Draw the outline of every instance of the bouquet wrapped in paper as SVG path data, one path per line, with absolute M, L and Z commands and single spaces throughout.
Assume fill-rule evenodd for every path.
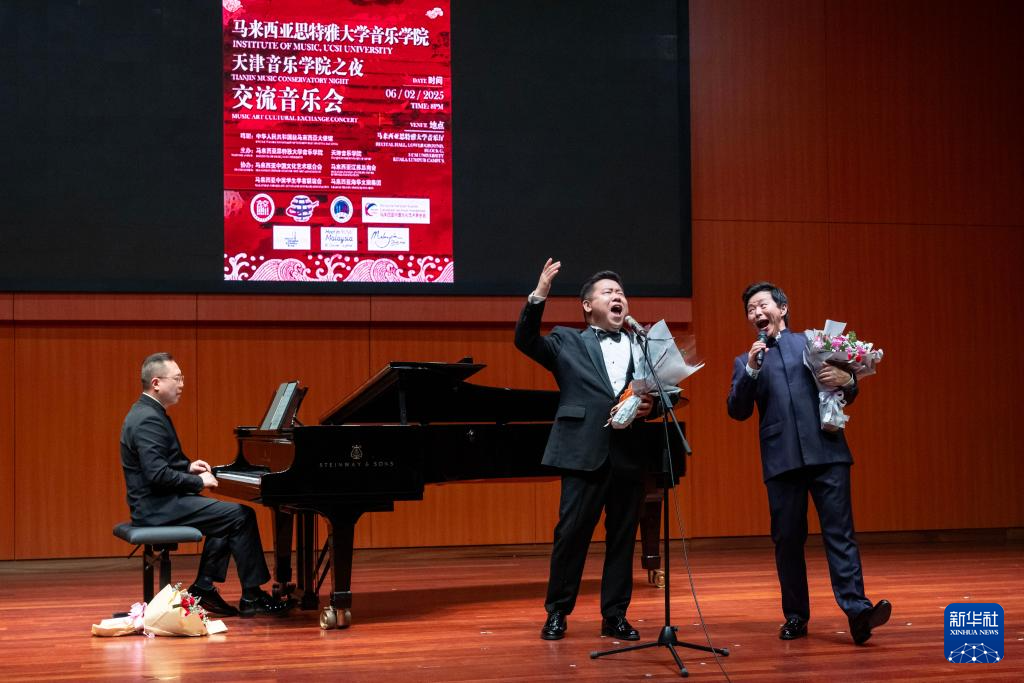
M 807 330 L 803 333 L 808 341 L 802 356 L 804 363 L 814 376 L 819 392 L 819 411 L 821 428 L 826 431 L 837 431 L 844 428 L 849 417 L 842 411 L 846 404 L 842 390 L 826 386 L 817 381 L 817 373 L 826 364 L 833 365 L 853 374 L 859 379 L 875 373 L 877 363 L 881 361 L 883 354 L 882 349 L 875 349 L 872 343 L 859 340 L 853 330 L 843 335 L 846 323 L 827 320 L 823 330 Z
M 92 636 L 113 637 L 143 633 L 144 629 L 143 617 L 147 602 L 136 602 L 131 607 L 129 612 L 126 616 L 107 619 L 102 620 L 99 624 L 93 624 L 91 630 Z
M 228 629 L 221 620 L 209 620 L 208 614 L 199 604 L 200 600 L 181 588 L 181 583 L 173 585 L 168 584 L 148 603 L 134 603 L 127 617 L 106 619 L 92 626 L 92 634 L 98 636 L 120 636 L 140 633 L 150 637 L 157 636 L 203 636 L 224 632 Z
M 658 394 L 658 380 L 669 398 L 681 392 L 677 385 L 702 367 L 705 363 L 692 360 L 692 343 L 681 349 L 675 345 L 675 339 L 669 330 L 665 321 L 661 320 L 651 327 L 647 335 L 649 354 L 653 367 L 649 366 L 640 344 L 632 343 L 632 349 L 634 370 L 633 379 L 620 398 L 620 402 L 615 406 L 613 415 L 609 422 L 614 429 L 622 429 L 630 425 L 635 418 L 641 401 L 639 396 L 647 394 Z M 691 357 L 688 362 L 686 355 Z

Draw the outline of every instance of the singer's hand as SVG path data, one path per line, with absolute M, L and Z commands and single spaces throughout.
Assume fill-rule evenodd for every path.
M 653 407 L 653 397 L 649 394 L 643 394 L 638 396 L 641 401 L 637 410 L 636 417 L 640 418 L 648 416 L 651 412 Z
M 852 380 L 852 375 L 848 372 L 836 367 L 829 365 L 824 365 L 819 371 L 816 376 L 819 382 L 824 385 L 833 388 L 837 388 L 845 385 Z
M 759 352 L 767 349 L 767 343 L 756 339 L 748 352 L 748 361 L 747 365 L 752 369 L 756 370 L 759 369 L 757 358 Z
M 538 283 L 533 293 L 539 297 L 546 298 L 550 291 L 553 279 L 557 276 L 561 266 L 561 261 L 554 261 L 550 258 L 548 258 L 543 268 L 539 278 Z
M 204 488 L 215 488 L 218 486 L 218 482 L 212 473 L 208 472 L 202 472 L 198 475 L 202 478 Z

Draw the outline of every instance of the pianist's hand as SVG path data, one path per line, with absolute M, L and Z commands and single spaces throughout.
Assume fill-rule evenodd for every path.
M 212 473 L 208 472 L 201 472 L 199 475 L 203 482 L 204 488 L 215 488 L 218 486 L 218 482 Z
M 200 474 L 203 472 L 211 472 L 211 468 L 208 463 L 202 460 L 197 460 L 189 464 L 189 472 L 192 474 Z

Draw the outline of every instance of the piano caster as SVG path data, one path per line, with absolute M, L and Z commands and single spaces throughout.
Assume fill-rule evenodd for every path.
M 663 569 L 652 569 L 648 571 L 648 579 L 650 584 L 658 588 L 663 589 L 665 586 L 665 574 Z
M 339 613 L 337 609 L 332 606 L 327 606 L 322 609 L 320 615 L 320 626 L 322 630 L 331 630 L 337 628 L 348 628 L 351 624 L 351 611 L 347 607 L 340 612 L 341 619 L 339 623 Z

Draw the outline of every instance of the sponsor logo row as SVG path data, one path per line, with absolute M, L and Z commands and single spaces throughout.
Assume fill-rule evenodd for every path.
M 409 227 L 369 227 L 365 229 L 366 251 L 409 252 L 410 248 Z M 273 225 L 273 249 L 278 250 L 289 250 L 312 251 L 313 230 L 312 226 L 285 225 Z M 320 227 L 318 251 L 359 251 L 359 227 Z
M 430 224 L 430 200 L 425 198 L 378 197 L 361 197 L 361 219 L 364 223 L 387 224 Z M 284 215 L 297 224 L 309 223 L 321 202 L 304 194 L 295 194 L 283 210 Z M 274 219 L 277 207 L 273 197 L 266 193 L 259 193 L 250 200 L 250 213 L 258 223 L 267 223 Z M 353 202 L 347 197 L 338 195 L 332 198 L 328 208 L 333 221 L 340 224 L 348 223 L 356 211 Z

